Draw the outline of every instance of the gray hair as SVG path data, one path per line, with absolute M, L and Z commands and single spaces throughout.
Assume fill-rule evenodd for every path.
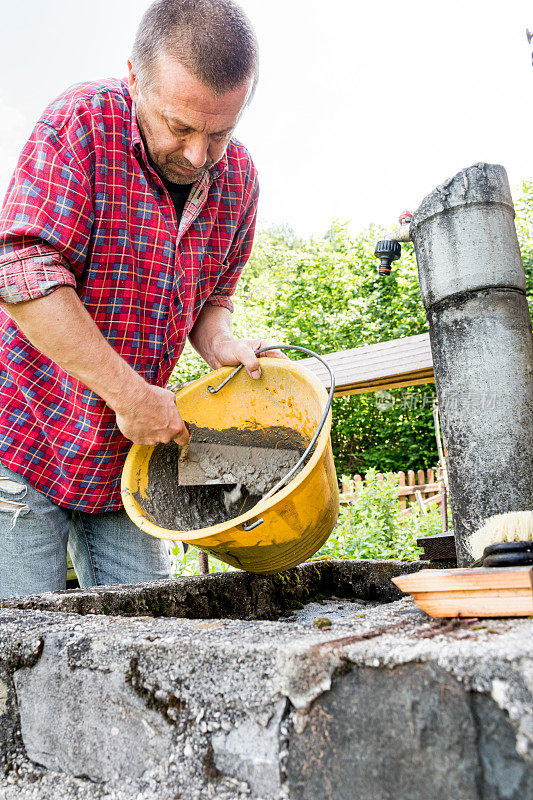
M 252 97 L 257 82 L 258 74 L 258 44 L 252 25 L 244 12 L 234 0 L 156 0 L 143 15 L 135 37 L 132 53 L 132 61 L 142 92 L 153 86 L 156 79 L 155 68 L 158 56 L 163 52 L 170 54 L 196 78 L 218 95 L 242 85 L 248 79 L 253 77 Z

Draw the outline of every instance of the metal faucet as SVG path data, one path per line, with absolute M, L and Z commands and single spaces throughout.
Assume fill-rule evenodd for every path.
M 412 212 L 404 211 L 399 218 L 400 227 L 390 233 L 387 239 L 378 241 L 374 253 L 375 257 L 380 259 L 378 270 L 379 274 L 386 276 L 390 275 L 392 262 L 401 258 L 401 246 L 400 242 L 406 242 L 410 241 L 409 227 L 413 217 Z

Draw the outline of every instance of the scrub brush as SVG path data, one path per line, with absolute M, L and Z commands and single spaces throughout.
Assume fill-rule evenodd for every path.
M 473 566 L 513 566 L 533 564 L 533 510 L 528 510 L 496 515 L 488 518 L 482 527 L 468 538 L 467 543 L 472 556 L 475 560 Z

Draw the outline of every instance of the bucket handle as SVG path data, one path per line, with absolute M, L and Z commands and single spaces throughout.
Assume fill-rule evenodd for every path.
M 328 399 L 321 419 L 317 429 L 314 435 L 306 449 L 298 461 L 284 477 L 261 498 L 260 502 L 269 498 L 285 485 L 301 467 L 314 447 L 325 423 L 331 407 L 335 388 L 335 377 L 332 369 L 325 359 L 313 351 L 303 347 L 291 345 L 272 345 L 256 351 L 256 355 L 276 349 L 281 350 L 295 350 L 306 354 L 320 361 L 327 368 L 330 378 L 330 387 Z M 215 388 L 211 384 L 207 388 L 210 394 L 216 394 L 245 366 L 241 364 L 236 367 L 224 381 Z M 254 529 L 264 522 L 263 517 L 252 523 L 243 523 L 243 529 L 247 531 Z
M 243 523 L 242 527 L 244 531 L 248 532 L 254 529 L 260 525 L 264 522 L 264 518 L 260 518 L 254 522 L 248 523 L 247 522 Z

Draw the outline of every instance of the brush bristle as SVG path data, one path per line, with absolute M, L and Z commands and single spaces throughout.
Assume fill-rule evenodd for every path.
M 490 545 L 502 542 L 523 541 L 533 541 L 533 511 L 529 510 L 496 515 L 487 519 L 482 527 L 468 538 L 467 542 L 472 555 L 475 560 L 480 559 L 485 548 Z

